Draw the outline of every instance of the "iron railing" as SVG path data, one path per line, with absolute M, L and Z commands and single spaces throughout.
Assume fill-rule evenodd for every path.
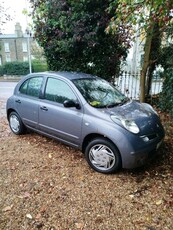
M 133 74 L 130 72 L 121 72 L 118 78 L 115 78 L 114 83 L 117 88 L 125 95 L 132 99 L 138 100 L 140 95 L 140 73 Z M 158 77 L 154 77 L 152 80 L 150 94 L 150 96 L 156 95 L 162 91 L 162 79 Z

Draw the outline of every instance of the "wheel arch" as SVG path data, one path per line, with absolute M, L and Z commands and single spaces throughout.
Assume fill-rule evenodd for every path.
M 16 112 L 17 113 L 14 109 L 10 108 L 7 110 L 7 118 L 9 121 L 9 116 L 11 112 Z
M 84 153 L 87 146 L 90 141 L 97 138 L 103 138 L 113 144 L 119 153 L 121 157 L 121 154 L 117 146 L 111 139 L 106 136 L 96 133 L 93 133 L 88 135 L 84 138 L 82 145 L 82 153 Z

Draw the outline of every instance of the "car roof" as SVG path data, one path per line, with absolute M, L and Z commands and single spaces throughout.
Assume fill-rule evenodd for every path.
M 60 71 L 45 71 L 47 72 L 35 73 L 29 74 L 29 76 L 36 75 L 42 75 L 58 77 L 63 77 L 70 80 L 79 79 L 93 78 L 97 78 L 98 77 L 93 75 L 80 72 Z

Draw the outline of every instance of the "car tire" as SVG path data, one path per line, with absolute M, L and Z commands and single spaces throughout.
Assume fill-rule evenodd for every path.
M 117 172 L 122 166 L 122 162 L 120 154 L 118 150 L 115 145 L 106 139 L 104 138 L 96 138 L 98 139 L 93 139 L 87 146 L 85 150 L 85 156 L 88 163 L 95 171 L 102 173 L 108 174 Z
M 9 116 L 9 124 L 10 128 L 14 134 L 19 135 L 24 134 L 25 132 L 25 127 L 19 115 L 15 112 L 11 112 Z

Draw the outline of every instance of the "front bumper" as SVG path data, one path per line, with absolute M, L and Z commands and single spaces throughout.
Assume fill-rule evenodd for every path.
M 131 151 L 130 153 L 126 154 L 126 157 L 121 157 L 123 158 L 122 163 L 122 167 L 128 169 L 136 168 L 144 165 L 152 159 L 155 158 L 158 153 L 157 150 L 159 149 L 163 142 L 164 137 L 163 137 L 156 142 L 148 144 L 146 144 L 145 148 L 137 149 L 139 150 Z

